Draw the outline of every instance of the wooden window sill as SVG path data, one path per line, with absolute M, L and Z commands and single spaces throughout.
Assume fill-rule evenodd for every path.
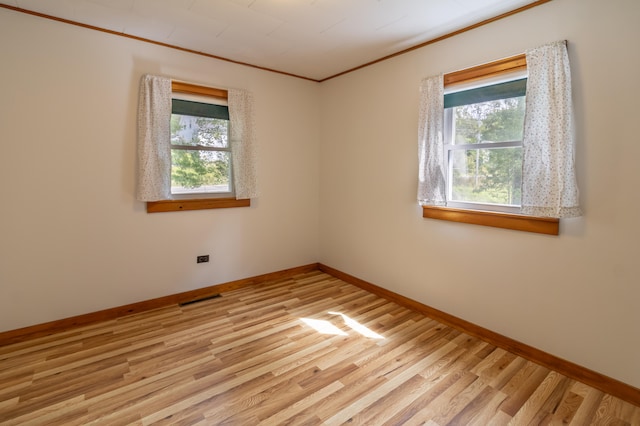
M 488 211 L 481 211 L 461 209 L 456 209 L 447 207 L 423 206 L 423 217 L 465 223 L 531 232 L 553 235 L 559 235 L 559 219 L 555 218 L 539 217 Z
M 243 207 L 250 207 L 250 199 L 222 198 L 205 198 L 201 199 L 190 199 L 168 200 L 157 201 L 151 202 L 147 202 L 147 213 L 169 212 L 193 210 L 228 208 Z

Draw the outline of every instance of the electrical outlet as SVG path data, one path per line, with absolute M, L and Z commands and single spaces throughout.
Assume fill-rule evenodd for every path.
M 199 255 L 201 256 L 197 256 L 197 263 L 204 263 L 209 262 L 209 255 Z

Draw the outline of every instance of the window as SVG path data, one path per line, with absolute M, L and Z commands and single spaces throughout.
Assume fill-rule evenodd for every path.
M 253 121 L 253 99 L 250 92 L 240 89 L 224 90 L 174 81 L 162 76 L 144 75 L 141 81 L 138 117 L 138 178 L 137 199 L 147 203 L 147 213 L 250 206 L 250 199 L 257 196 L 255 161 L 255 131 Z
M 514 80 L 446 93 L 444 97 L 444 138 L 447 196 L 447 206 L 461 208 L 511 212 L 518 214 L 521 200 L 522 166 L 522 143 L 525 109 L 526 78 L 519 78 Z
M 580 216 L 574 161 L 574 143 L 569 60 L 564 40 L 529 50 L 524 54 L 453 73 L 425 78 L 420 89 L 418 198 L 424 217 L 558 235 L 559 218 Z
M 172 101 L 171 130 L 171 192 L 174 197 L 233 196 L 231 149 L 229 142 L 229 113 L 227 105 L 199 102 L 174 97 Z

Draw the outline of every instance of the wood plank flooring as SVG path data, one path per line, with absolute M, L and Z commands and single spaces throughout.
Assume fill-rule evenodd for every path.
M 310 273 L 223 293 L 221 297 L 189 305 L 168 307 L 0 347 L 0 424 L 5 425 L 340 425 L 520 425 L 543 424 L 598 425 L 640 425 L 640 408 L 556 373 L 316 270 Z

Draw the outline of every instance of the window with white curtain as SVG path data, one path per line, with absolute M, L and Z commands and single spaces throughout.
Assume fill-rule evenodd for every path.
M 138 115 L 138 175 L 137 196 L 138 200 L 147 202 L 147 212 L 173 211 L 250 206 L 250 199 L 257 196 L 255 161 L 255 133 L 253 117 L 253 97 L 248 91 L 239 89 L 226 90 L 173 81 L 166 77 L 146 75 L 141 79 Z
M 418 200 L 423 209 L 423 216 L 427 217 L 537 232 L 557 234 L 559 218 L 580 216 L 574 161 L 575 153 L 569 60 L 565 40 L 529 50 L 525 54 L 460 71 L 426 78 L 421 82 L 419 120 L 419 165 Z

